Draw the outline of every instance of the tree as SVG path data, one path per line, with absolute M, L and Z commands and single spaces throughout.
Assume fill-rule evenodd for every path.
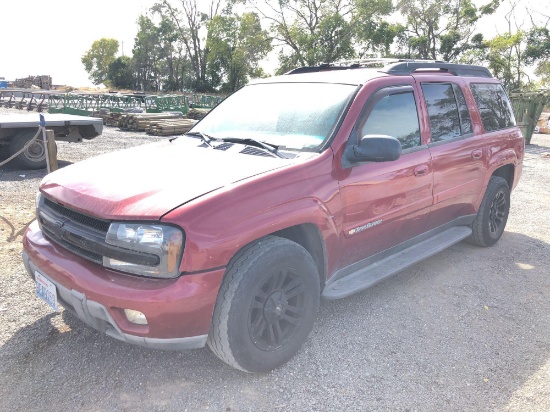
M 526 66 L 537 64 L 535 74 L 545 79 L 545 62 L 550 56 L 550 32 L 544 27 L 534 25 L 528 30 L 522 30 L 523 22 L 519 25 L 515 15 L 515 10 L 520 1 L 509 1 L 509 9 L 504 18 L 509 26 L 507 31 L 488 40 L 483 39 L 481 35 L 474 36 L 468 50 L 463 54 L 461 61 L 467 63 L 474 63 L 487 65 L 492 72 L 509 92 L 536 88 L 537 86 L 529 77 L 525 70 Z
M 213 89 L 210 80 L 207 75 L 207 65 L 209 50 L 206 44 L 203 29 L 207 27 L 209 22 L 224 11 L 222 6 L 226 3 L 221 0 L 211 0 L 208 8 L 206 12 L 200 10 L 196 0 L 179 0 L 179 7 L 173 6 L 169 0 L 163 0 L 154 6 L 152 10 L 172 22 L 177 29 L 179 37 L 191 65 L 193 77 L 192 87 L 199 91 L 208 91 Z
M 135 83 L 135 79 L 133 69 L 133 63 L 131 58 L 127 56 L 121 56 L 116 59 L 109 65 L 108 74 L 108 79 L 109 85 L 116 88 L 125 89 L 130 89 L 134 88 Z
M 400 50 L 399 55 L 403 57 L 451 61 L 457 59 L 469 46 L 469 42 L 475 31 L 475 24 L 481 16 L 493 13 L 499 5 L 500 0 L 493 0 L 488 4 L 479 8 L 475 6 L 471 0 L 402 0 L 397 3 L 397 10 L 408 18 L 400 37 Z
M 527 34 L 526 42 L 525 57 L 527 64 L 536 64 L 535 74 L 540 77 L 540 84 L 542 87 L 546 87 L 550 86 L 550 31 L 546 26 L 542 27 L 533 27 Z
M 107 80 L 108 76 L 109 65 L 115 60 L 119 47 L 119 42 L 115 39 L 103 38 L 94 42 L 89 50 L 82 56 L 81 60 L 85 68 L 89 75 L 89 79 L 95 84 L 100 84 Z
M 270 22 L 270 28 L 273 39 L 281 46 L 279 54 L 279 67 L 277 71 L 279 74 L 300 66 L 310 66 L 322 63 L 330 63 L 341 59 L 353 57 L 355 53 L 353 47 L 353 30 L 350 20 L 354 0 L 249 0 L 248 2 L 265 20 Z
M 539 62 L 535 70 L 535 73 L 540 79 L 539 83 L 541 88 L 542 87 L 549 88 L 550 86 L 550 60 L 546 60 Z
M 500 79 L 505 89 L 511 92 L 522 88 L 523 84 L 525 60 L 523 51 L 525 36 L 523 31 L 518 31 L 513 34 L 509 32 L 497 36 L 486 42 L 489 51 L 486 59 L 489 68 L 492 72 L 494 76 Z
M 157 91 L 160 89 L 159 68 L 159 64 L 161 57 L 161 50 L 159 38 L 159 29 L 149 17 L 141 15 L 138 20 L 138 25 L 139 29 L 134 41 L 133 56 L 133 61 L 137 78 L 137 87 L 142 90 L 147 91 Z
M 208 23 L 208 30 L 207 47 L 209 51 L 208 58 L 208 66 L 213 84 L 219 83 L 223 92 L 233 92 L 248 82 L 248 77 L 260 77 L 263 73 L 259 67 L 259 61 L 264 58 L 271 49 L 271 40 L 268 34 L 261 26 L 259 16 L 254 13 L 245 13 L 240 16 L 216 16 Z
M 395 11 L 391 0 L 355 0 L 355 8 L 351 22 L 354 30 L 360 57 L 365 57 L 373 53 L 382 55 L 382 57 L 389 56 L 391 53 L 390 49 L 396 38 L 404 32 L 404 26 L 399 23 L 390 23 L 382 19 Z

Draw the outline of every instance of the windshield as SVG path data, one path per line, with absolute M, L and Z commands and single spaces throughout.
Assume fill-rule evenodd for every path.
M 216 138 L 234 138 L 243 139 L 250 138 L 289 149 L 312 151 L 317 150 L 329 136 L 345 106 L 347 100 L 357 87 L 349 85 L 318 83 L 273 83 L 247 86 L 227 98 L 195 127 L 191 132 L 200 132 Z

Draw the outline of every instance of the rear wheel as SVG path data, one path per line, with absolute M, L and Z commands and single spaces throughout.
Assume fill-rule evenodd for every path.
M 311 256 L 302 246 L 286 239 L 268 236 L 245 248 L 234 257 L 230 263 L 218 295 L 208 342 L 211 349 L 221 360 L 238 369 L 248 372 L 264 372 L 280 366 L 292 358 L 306 340 L 313 326 L 320 300 L 320 283 L 316 266 Z
M 490 180 L 478 213 L 472 225 L 472 234 L 467 240 L 471 243 L 480 246 L 492 246 L 499 240 L 503 233 L 508 219 L 510 204 L 510 189 L 506 180 L 503 177 L 493 176 Z
M 13 161 L 20 167 L 27 169 L 40 169 L 46 167 L 46 148 L 40 135 L 34 142 L 29 145 L 25 151 L 16 157 Z M 20 150 L 35 136 L 36 132 L 35 130 L 25 130 L 18 133 L 11 139 L 10 146 L 10 156 L 12 156 Z

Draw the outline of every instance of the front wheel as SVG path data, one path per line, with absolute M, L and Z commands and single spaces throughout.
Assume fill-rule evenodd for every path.
M 476 245 L 485 247 L 494 245 L 499 240 L 503 233 L 508 219 L 510 204 L 510 189 L 508 183 L 504 178 L 496 176 L 492 176 L 489 182 L 477 215 L 472 225 L 472 234 L 467 240 L 471 243 Z
M 272 236 L 268 236 L 246 247 L 231 260 L 219 292 L 208 341 L 209 347 L 221 360 L 238 369 L 248 372 L 265 372 L 280 366 L 293 357 L 306 340 L 313 326 L 320 300 L 320 283 L 317 268 L 310 254 L 301 245 L 286 239 Z

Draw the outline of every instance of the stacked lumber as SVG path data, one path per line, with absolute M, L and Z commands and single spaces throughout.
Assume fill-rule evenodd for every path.
M 20 78 L 15 80 L 14 85 L 17 88 L 21 88 L 30 89 L 34 86 L 43 89 L 47 90 L 51 89 L 52 84 L 52 80 L 51 76 L 47 75 L 43 75 L 41 76 L 29 76 L 25 78 Z
M 184 116 L 190 119 L 200 120 L 211 110 L 209 109 L 191 108 L 188 113 Z
M 109 126 L 117 127 L 119 126 L 120 118 L 122 117 L 123 113 L 119 112 L 115 112 L 103 113 L 99 112 L 99 117 L 103 119 L 103 124 Z
M 151 121 L 149 126 L 146 130 L 147 134 L 158 136 L 169 136 L 183 134 L 187 132 L 196 124 L 197 120 L 187 119 L 175 119 L 173 120 L 163 120 Z
M 128 113 L 122 114 L 119 120 L 118 127 L 124 130 L 139 131 L 145 131 L 148 127 L 150 122 L 161 120 L 172 120 L 184 118 L 182 112 L 168 112 L 166 113 Z

